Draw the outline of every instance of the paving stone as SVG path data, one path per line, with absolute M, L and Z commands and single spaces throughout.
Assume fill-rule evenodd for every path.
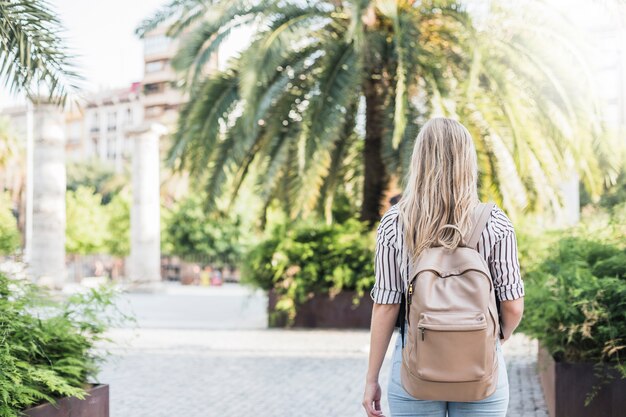
M 265 295 L 234 285 L 219 288 L 201 289 L 167 286 L 164 292 L 156 295 L 130 294 L 124 297 L 124 309 L 137 313 L 139 327 L 135 329 L 113 329 L 108 335 L 116 344 L 101 346 L 112 353 L 96 379 L 110 384 L 111 417 L 320 417 L 365 417 L 361 404 L 368 352 L 369 332 L 360 330 L 286 330 L 265 328 L 267 299 Z M 507 417 L 548 417 L 536 372 L 536 342 L 521 335 L 514 335 L 503 347 L 509 376 L 510 402 Z M 385 398 L 393 339 L 379 377 L 383 391 L 383 412 L 390 417 Z
M 235 330 L 231 331 L 203 330 L 150 330 L 117 330 L 112 333 L 125 347 L 112 348 L 113 355 L 99 375 L 99 380 L 111 384 L 111 417 L 149 416 L 154 417 L 205 417 L 209 416 L 236 417 L 252 415 L 260 417 L 328 416 L 361 417 L 365 415 L 360 404 L 367 361 L 368 333 L 363 331 L 343 331 Z M 508 417 L 546 417 L 545 404 L 538 388 L 538 380 L 535 370 L 534 342 L 517 335 L 504 345 L 511 390 L 511 396 Z M 388 376 L 390 359 L 388 355 L 381 372 L 380 380 L 384 390 Z M 387 404 L 383 400 L 383 409 L 389 417 Z

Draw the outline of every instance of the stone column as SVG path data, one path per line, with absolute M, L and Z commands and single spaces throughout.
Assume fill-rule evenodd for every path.
M 159 169 L 160 165 L 159 146 L 160 139 L 166 132 L 166 128 L 160 124 L 152 123 L 139 127 L 130 129 L 126 132 L 133 144 L 132 163 L 132 190 L 131 225 L 131 251 L 126 266 L 126 277 L 133 287 L 151 288 L 158 287 L 161 281 L 160 270 L 160 190 Z
M 65 201 L 66 189 L 65 146 L 64 122 L 60 107 L 50 104 L 37 104 L 34 109 L 34 115 L 33 178 L 33 201 L 28 203 L 33 205 L 32 220 L 32 241 L 29 247 L 33 250 L 29 255 L 29 271 L 33 280 L 48 286 L 59 289 L 63 286 L 67 276 L 65 261 L 65 247 L 66 207 Z

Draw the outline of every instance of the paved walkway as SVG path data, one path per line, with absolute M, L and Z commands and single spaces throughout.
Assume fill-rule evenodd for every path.
M 216 311 L 210 306 L 220 306 L 224 299 L 218 289 L 183 292 L 172 289 L 157 295 L 129 295 L 125 299 L 139 317 L 139 329 L 114 329 L 109 335 L 116 341 L 111 357 L 98 377 L 100 381 L 111 384 L 111 417 L 245 417 L 307 417 L 311 416 L 361 417 L 365 415 L 360 404 L 367 361 L 368 331 L 281 330 L 260 328 L 265 321 L 264 295 L 244 293 L 235 286 L 224 292 L 230 294 L 230 310 L 240 308 L 236 318 Z M 504 346 L 511 389 L 510 417 L 546 417 L 545 406 L 534 368 L 536 344 L 521 335 L 517 335 Z M 381 373 L 382 388 L 388 377 L 390 350 Z M 179 327 L 175 322 L 188 312 L 194 319 Z M 382 407 L 389 417 L 386 400 Z

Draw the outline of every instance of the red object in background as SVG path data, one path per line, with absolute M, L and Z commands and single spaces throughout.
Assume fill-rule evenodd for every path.
M 139 81 L 135 82 L 132 82 L 129 90 L 133 93 L 139 93 L 141 86 L 141 82 Z
M 215 270 L 211 276 L 211 285 L 214 286 L 221 286 L 223 282 L 222 277 L 221 271 L 219 270 Z

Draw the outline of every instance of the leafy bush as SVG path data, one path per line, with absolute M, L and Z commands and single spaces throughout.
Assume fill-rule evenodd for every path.
M 205 198 L 200 194 L 195 194 L 179 202 L 169 213 L 165 213 L 165 220 L 162 249 L 164 253 L 180 256 L 189 260 L 200 260 L 213 263 L 219 266 L 233 266 L 240 262 L 242 249 L 240 223 L 238 218 L 232 219 L 220 213 L 207 213 L 203 204 Z
M 110 314 L 113 301 L 113 290 L 104 288 L 72 296 L 64 302 L 52 302 L 41 289 L 23 281 L 11 279 L 0 272 L 0 371 L 0 415 L 4 417 L 18 417 L 21 410 L 45 401 L 54 403 L 56 398 L 64 396 L 76 396 L 83 399 L 86 394 L 84 388 L 88 379 L 96 375 L 101 356 L 93 352 L 94 345 L 103 339 L 103 333 L 109 325 L 122 316 Z
M 526 272 L 526 307 L 521 329 L 524 333 L 537 338 L 559 360 L 573 362 L 611 363 L 626 377 L 626 364 L 622 363 L 626 344 L 626 240 L 622 231 L 621 212 L 624 208 L 618 206 L 613 213 L 610 221 L 602 228 L 602 234 L 596 232 L 596 225 L 587 217 L 579 227 L 565 232 L 546 258 Z
M 66 249 L 68 253 L 75 254 L 83 254 L 103 253 L 105 250 L 105 243 L 107 239 L 108 229 L 108 217 L 105 208 L 101 203 L 101 196 L 95 192 L 92 188 L 79 186 L 76 191 L 68 191 L 66 194 L 66 215 L 67 219 L 66 232 Z
M 0 255 L 10 254 L 19 248 L 21 241 L 16 219 L 11 210 L 11 203 L 9 198 L 4 194 L 0 193 Z
M 75 191 L 69 190 L 66 195 L 66 211 L 67 215 L 66 238 L 66 249 L 68 253 L 84 255 L 88 254 L 105 253 L 120 256 L 127 256 L 130 251 L 130 204 L 129 199 L 123 192 L 110 196 L 108 204 L 103 204 L 103 196 L 97 193 L 92 187 L 79 186 Z
M 123 257 L 129 255 L 130 251 L 130 198 L 125 192 L 120 192 L 112 197 L 109 203 L 105 205 L 108 216 L 108 233 L 105 242 L 106 253 L 116 256 Z
M 106 205 L 130 183 L 130 177 L 128 172 L 116 173 L 113 167 L 97 158 L 94 158 L 86 161 L 76 162 L 69 162 L 66 167 L 67 169 L 67 191 L 76 191 L 81 187 L 93 189 L 98 194 L 102 197 L 102 203 Z
M 359 297 L 374 284 L 374 257 L 375 231 L 369 231 L 364 223 L 351 219 L 344 223 L 330 225 L 307 222 L 288 230 L 283 226 L 275 228 L 269 238 L 252 248 L 245 257 L 241 281 L 269 290 L 274 288 L 279 298 L 276 308 L 280 312 L 285 312 L 291 321 L 295 316 L 295 308 L 316 294 L 333 294 L 343 290 L 356 290 Z

